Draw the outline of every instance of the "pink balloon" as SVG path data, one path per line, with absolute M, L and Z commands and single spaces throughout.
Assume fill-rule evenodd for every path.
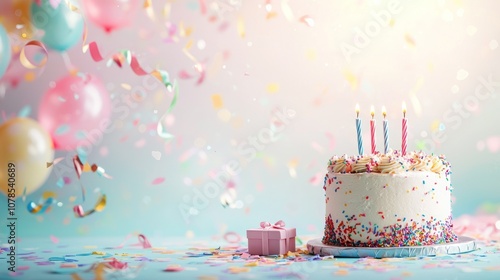
M 109 130 L 111 105 L 111 101 L 108 93 L 98 78 L 92 75 L 87 74 L 80 76 L 68 76 L 57 81 L 55 87 L 48 90 L 42 98 L 40 104 L 38 118 L 41 125 L 48 131 L 52 138 L 56 149 L 65 150 L 73 150 L 79 148 L 87 148 L 93 145 L 98 145 L 102 140 L 103 134 Z
M 96 24 L 104 29 L 108 33 L 116 29 L 130 24 L 134 19 L 136 10 L 139 8 L 139 0 L 85 0 L 83 3 L 88 18 Z

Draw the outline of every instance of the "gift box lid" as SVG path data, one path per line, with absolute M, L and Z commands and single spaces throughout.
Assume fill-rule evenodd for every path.
M 263 232 L 267 230 L 268 238 L 269 239 L 284 239 L 294 237 L 296 236 L 296 229 L 294 228 L 261 228 L 257 229 L 248 229 L 247 232 L 247 238 L 250 239 L 258 239 L 262 238 Z

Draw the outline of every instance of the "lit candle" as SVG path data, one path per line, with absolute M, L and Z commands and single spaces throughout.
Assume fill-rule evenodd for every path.
M 386 118 L 386 110 L 384 105 L 382 108 L 383 119 L 384 117 L 383 124 L 384 142 L 384 154 L 388 154 L 389 144 L 388 122 Z
M 357 103 L 355 108 L 357 117 L 356 118 L 356 127 L 357 133 L 358 147 L 358 151 L 359 155 L 363 155 L 363 146 L 361 132 L 361 121 L 359 118 L 359 110 L 360 112 L 359 106 Z
M 376 125 L 375 126 L 374 112 L 374 108 L 375 107 L 371 106 L 371 113 L 370 111 L 371 117 L 370 123 L 371 141 L 371 153 L 374 154 L 376 153 L 375 133 L 375 129 Z
M 406 105 L 404 101 L 402 107 L 403 108 L 403 112 L 402 127 L 402 147 L 401 149 L 402 155 L 406 155 L 407 145 L 407 128 L 406 109 Z

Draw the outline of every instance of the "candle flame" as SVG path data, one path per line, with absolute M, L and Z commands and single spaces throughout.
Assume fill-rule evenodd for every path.
M 404 101 L 402 105 L 403 115 L 405 116 L 407 111 L 406 107 L 406 103 Z
M 360 108 L 359 109 L 359 104 L 356 104 L 355 110 L 357 115 L 358 116 L 359 116 Z
M 387 113 L 386 110 L 385 106 L 382 106 L 382 113 L 384 118 L 386 118 Z
M 372 105 L 370 109 L 370 113 L 372 117 L 373 118 L 374 118 L 374 114 L 375 114 L 374 110 L 374 106 Z

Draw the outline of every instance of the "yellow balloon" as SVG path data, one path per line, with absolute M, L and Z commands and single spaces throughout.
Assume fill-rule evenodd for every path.
M 46 180 L 52 168 L 47 168 L 47 162 L 52 162 L 54 158 L 54 150 L 52 141 L 48 133 L 34 120 L 27 118 L 13 118 L 4 123 L 0 127 L 0 191 L 6 195 L 9 193 L 10 187 L 15 186 L 16 198 L 23 195 L 25 189 L 27 194 L 31 193 L 39 188 Z

